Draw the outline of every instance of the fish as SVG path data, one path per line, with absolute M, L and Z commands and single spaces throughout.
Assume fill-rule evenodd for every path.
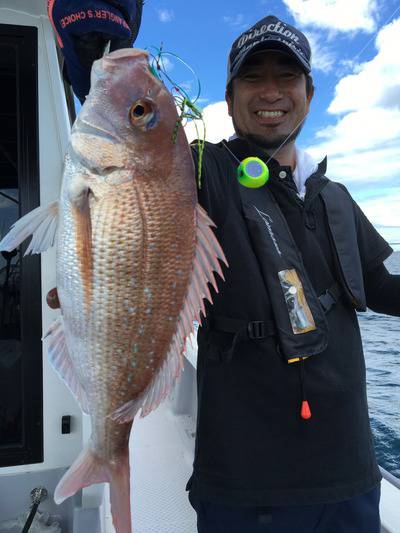
M 217 279 L 224 279 L 223 266 L 227 261 L 214 233 L 212 220 L 198 203 L 195 171 L 190 149 L 171 94 L 150 68 L 148 52 L 137 49 L 122 49 L 103 56 L 92 65 L 91 90 L 73 126 L 65 159 L 60 198 L 47 206 L 40 206 L 18 220 L 0 244 L 0 249 L 11 251 L 32 235 L 25 253 L 41 253 L 56 244 L 56 278 L 60 312 L 45 336 L 50 362 L 91 419 L 92 433 L 88 443 L 57 485 L 53 498 L 59 504 L 82 488 L 97 483 L 109 482 L 113 523 L 117 533 L 131 533 L 129 438 L 135 414 L 146 416 L 165 399 L 182 370 L 186 341 L 193 330 L 193 321 L 201 322 L 205 314 L 204 299 L 212 300 L 209 284 L 218 292 Z

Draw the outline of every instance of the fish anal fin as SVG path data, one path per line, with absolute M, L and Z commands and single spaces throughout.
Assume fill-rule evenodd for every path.
M 86 393 L 82 385 L 76 372 L 74 364 L 71 358 L 66 344 L 63 325 L 61 317 L 53 322 L 44 338 L 48 339 L 48 352 L 49 360 L 56 372 L 66 384 L 78 402 L 83 412 L 89 415 L 89 405 Z
M 33 236 L 24 255 L 33 254 L 37 254 L 45 251 L 54 245 L 58 224 L 58 200 L 46 206 L 40 206 L 23 216 L 13 225 L 11 229 L 5 236 L 0 243 L 0 251 L 11 251 L 18 247 L 22 242 L 30 236 Z

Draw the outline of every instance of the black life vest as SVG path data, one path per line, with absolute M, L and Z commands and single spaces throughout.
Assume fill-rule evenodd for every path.
M 366 311 L 366 300 L 352 202 L 351 198 L 340 185 L 324 177 L 321 189 L 319 193 L 323 201 L 339 270 L 339 284 L 328 288 L 322 298 L 317 296 L 304 266 L 301 253 L 296 244 L 283 214 L 267 184 L 258 190 L 239 185 L 243 215 L 254 250 L 258 260 L 263 278 L 269 292 L 275 320 L 275 333 L 279 340 L 279 348 L 284 357 L 291 362 L 323 352 L 328 345 L 328 328 L 325 314 L 330 306 L 326 304 L 326 298 L 331 296 L 333 304 L 338 296 L 338 288 L 358 311 Z M 233 332 L 240 329 L 240 336 L 234 337 L 234 344 L 245 335 L 257 339 L 257 327 L 260 339 L 271 332 L 271 324 L 263 324 L 263 319 L 246 324 L 244 328 L 242 323 L 219 317 L 213 323 L 214 327 Z M 318 174 L 326 167 L 326 160 L 319 165 Z M 230 148 L 234 150 L 238 140 L 229 142 Z

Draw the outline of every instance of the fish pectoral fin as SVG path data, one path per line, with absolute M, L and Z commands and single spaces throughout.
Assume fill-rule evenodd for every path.
M 17 247 L 27 238 L 32 235 L 31 241 L 24 255 L 41 253 L 54 245 L 58 224 L 58 200 L 44 207 L 41 206 L 31 211 L 21 218 L 14 224 L 9 232 L 5 236 L 0 243 L 0 251 L 12 251 Z
M 66 384 L 69 389 L 77 400 L 83 412 L 89 415 L 89 404 L 86 393 L 76 372 L 74 364 L 69 354 L 65 339 L 64 329 L 61 317 L 55 320 L 44 337 L 49 339 L 48 352 L 49 359 L 53 367 L 57 373 Z
M 75 236 L 76 250 L 80 268 L 80 272 L 84 288 L 86 305 L 89 306 L 92 293 L 93 256 L 92 245 L 92 228 L 91 219 L 90 200 L 93 195 L 83 176 L 78 175 L 69 183 L 68 195 L 72 205 L 72 211 L 75 223 Z

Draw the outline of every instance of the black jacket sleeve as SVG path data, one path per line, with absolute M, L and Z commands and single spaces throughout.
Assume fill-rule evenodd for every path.
M 367 306 L 372 310 L 376 312 L 396 316 L 400 316 L 400 275 L 396 275 L 390 274 L 383 263 L 368 271 L 364 276 L 364 280 L 367 303 Z

